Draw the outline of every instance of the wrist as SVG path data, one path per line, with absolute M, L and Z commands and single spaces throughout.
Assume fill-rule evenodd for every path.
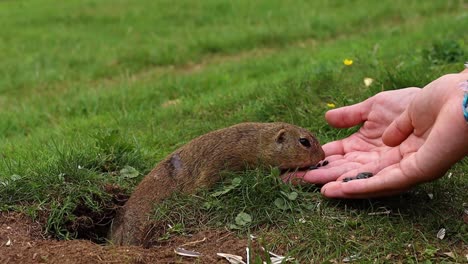
M 463 92 L 464 93 L 462 103 L 462 109 L 464 117 L 464 118 L 468 125 L 468 80 L 464 81 L 465 82 L 460 83 L 460 88 Z

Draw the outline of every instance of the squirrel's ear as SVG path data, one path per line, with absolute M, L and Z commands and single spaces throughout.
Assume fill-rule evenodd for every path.
M 275 137 L 275 141 L 278 143 L 282 143 L 285 139 L 285 135 L 286 131 L 285 129 L 281 129 L 276 135 Z

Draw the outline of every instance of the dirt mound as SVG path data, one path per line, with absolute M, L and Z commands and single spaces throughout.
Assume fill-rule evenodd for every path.
M 205 230 L 189 236 L 179 236 L 171 239 L 160 245 L 147 249 L 140 247 L 123 247 L 107 245 L 99 245 L 87 240 L 78 240 L 60 241 L 44 237 L 41 231 L 41 225 L 33 221 L 23 214 L 11 212 L 2 212 L 0 216 L 0 263 L 58 263 L 62 264 L 75 263 L 194 263 L 196 259 L 178 256 L 174 253 L 174 249 L 183 245 L 184 249 L 196 251 L 202 254 L 198 263 L 228 263 L 223 259 L 217 257 L 216 253 L 221 252 L 245 256 L 246 239 L 240 239 L 230 232 L 223 230 Z

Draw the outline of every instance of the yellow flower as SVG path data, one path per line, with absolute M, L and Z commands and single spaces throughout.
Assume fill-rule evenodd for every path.
M 327 103 L 327 107 L 331 108 L 335 108 L 337 106 L 333 103 Z
M 349 59 L 344 59 L 343 62 L 344 65 L 349 66 L 353 64 L 353 60 Z

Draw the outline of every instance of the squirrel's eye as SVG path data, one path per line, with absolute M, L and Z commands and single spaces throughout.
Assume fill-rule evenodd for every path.
M 300 144 L 306 147 L 311 147 L 310 141 L 308 139 L 304 138 L 300 138 L 299 140 Z

